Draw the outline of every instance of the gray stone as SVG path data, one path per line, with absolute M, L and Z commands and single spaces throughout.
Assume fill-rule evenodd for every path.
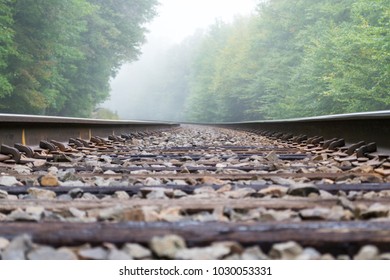
M 274 162 L 279 160 L 279 159 L 276 152 L 274 151 L 270 152 L 265 158 L 267 161 Z
M 126 252 L 115 249 L 111 249 L 108 255 L 108 260 L 132 260 L 133 258 L 128 254 Z
M 159 237 L 153 237 L 149 245 L 152 250 L 157 256 L 162 257 L 173 259 L 174 259 L 177 252 L 186 248 L 186 245 L 185 241 L 182 237 L 175 235 L 165 235 L 167 236 Z
M 212 246 L 203 248 L 198 248 L 182 249 L 178 251 L 177 252 L 175 256 L 176 259 L 185 260 L 216 260 L 221 259 L 226 256 L 230 253 L 230 249 L 226 246 L 220 245 L 216 245 Z
M 180 190 L 174 190 L 173 193 L 173 198 L 180 198 L 188 196 L 188 194 Z
M 375 260 L 380 258 L 380 253 L 377 247 L 375 246 L 369 245 L 365 245 L 367 246 L 362 247 L 358 253 L 354 257 L 355 260 Z
M 50 190 L 36 188 L 32 187 L 34 188 L 29 188 L 27 191 L 31 197 L 38 199 L 47 199 L 51 200 L 56 198 L 56 193 Z
M 275 244 L 273 245 L 269 254 L 269 256 L 273 259 L 281 259 L 285 260 L 294 259 L 300 255 L 303 251 L 302 247 L 294 241 L 290 241 L 290 242 Z
M 387 217 L 389 212 L 389 207 L 379 203 L 376 203 L 372 205 L 365 211 L 362 211 L 361 215 L 360 215 L 362 219 L 367 219 L 378 218 Z
M 6 248 L 10 243 L 9 240 L 6 239 L 2 237 L 0 237 L 0 250 L 2 250 Z
M 299 213 L 302 218 L 302 219 L 311 220 L 326 220 L 330 214 L 331 212 L 331 210 L 327 208 L 323 208 L 318 207 L 311 209 L 304 209 L 299 211 Z
M 30 175 L 32 170 L 27 166 L 21 165 L 17 165 L 12 168 L 19 174 L 22 175 Z
M 144 184 L 147 186 L 156 186 L 161 185 L 161 181 L 160 180 L 149 177 L 145 179 Z
M 7 248 L 3 251 L 2 255 L 2 259 L 5 260 L 25 260 L 26 258 L 26 252 L 30 250 L 32 248 L 32 244 L 31 237 L 27 235 L 22 235 L 14 238 L 10 243 Z
M 43 247 L 39 247 L 32 250 L 27 254 L 27 258 L 30 260 L 75 260 L 78 258 L 77 257 L 73 252 L 69 251 L 61 250 L 57 250 L 51 247 L 45 246 L 41 246 Z
M 379 259 L 384 260 L 390 260 L 390 253 L 384 253 L 380 255 L 379 258 Z
M 70 194 L 71 198 L 75 199 L 76 198 L 81 198 L 83 196 L 84 192 L 84 190 L 80 188 L 75 188 L 71 190 L 68 193 L 69 196 Z
M 99 198 L 94 195 L 90 193 L 84 193 L 80 199 L 81 200 L 99 200 Z
M 71 207 L 70 209 L 69 207 L 69 211 L 72 216 L 75 217 L 82 219 L 86 217 L 86 212 L 78 209 L 76 208 Z
M 350 260 L 351 258 L 347 255 L 341 254 L 343 255 L 338 255 L 336 259 L 339 260 Z
M 7 216 L 7 219 L 10 221 L 24 221 L 37 222 L 41 219 L 41 215 L 39 213 L 39 215 L 35 213 L 29 213 L 24 211 L 20 209 L 17 209 L 13 211 Z
M 108 258 L 108 251 L 100 247 L 94 247 L 96 248 L 92 248 L 82 249 L 78 251 L 78 254 L 81 258 L 85 259 L 94 260 L 104 260 Z
M 60 185 L 64 187 L 81 187 L 85 185 L 81 180 L 73 180 L 75 181 L 68 180 L 70 181 L 61 182 L 61 184 Z
M 100 210 L 98 216 L 100 220 L 116 220 L 121 219 L 122 215 L 123 211 L 124 213 L 124 208 L 121 206 L 115 206 L 117 207 L 108 208 Z
M 18 181 L 15 177 L 11 176 L 0 176 L 0 185 L 3 186 L 11 187 L 12 186 L 22 186 L 23 184 Z
M 321 259 L 321 255 L 316 249 L 309 247 L 307 248 L 305 248 L 301 254 L 296 257 L 297 260 L 317 260 Z
M 312 194 L 315 194 L 320 195 L 319 189 L 312 184 L 308 184 L 302 183 L 300 184 L 296 184 L 292 186 L 288 189 L 287 194 L 293 196 L 307 197 Z
M 266 260 L 270 258 L 263 252 L 259 246 L 253 246 L 255 247 L 250 247 L 246 249 L 245 250 L 242 254 L 241 256 L 242 260 Z
M 269 187 L 258 191 L 258 194 L 261 196 L 269 196 L 277 198 L 282 197 L 287 193 L 288 189 L 287 187 L 279 186 L 271 186 Z
M 123 246 L 122 250 L 128 254 L 135 259 L 148 259 L 152 257 L 152 253 L 150 250 L 146 248 L 141 245 L 133 243 L 127 243 Z
M 3 190 L 0 190 L 0 199 L 7 199 L 8 197 L 8 192 Z
M 254 189 L 250 188 L 239 188 L 239 189 L 226 192 L 223 194 L 229 198 L 238 199 L 248 197 L 256 192 Z
M 130 197 L 128 193 L 124 191 L 116 191 L 113 195 L 112 197 L 119 200 L 126 200 L 130 199 Z

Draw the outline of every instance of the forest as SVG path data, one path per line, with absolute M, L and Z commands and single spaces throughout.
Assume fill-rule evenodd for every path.
M 180 121 L 219 122 L 271 119 L 280 119 L 390 109 L 390 0 L 270 0 L 260 1 L 252 15 L 238 18 L 230 24 L 220 21 L 167 50 L 161 50 L 146 69 L 143 89 L 132 96 L 128 104 L 129 112 L 133 109 L 149 107 L 150 114 L 144 118 Z M 92 113 L 110 95 L 110 81 L 124 63 L 135 61 L 139 57 L 142 45 L 145 41 L 145 26 L 156 14 L 157 0 L 0 0 L 0 112 L 90 117 Z
M 160 118 L 202 122 L 221 122 L 270 119 L 282 119 L 343 113 L 390 110 L 390 0 L 324 0 L 320 1 L 306 0 L 270 0 L 259 3 L 256 11 L 252 16 L 238 18 L 232 23 L 217 22 L 202 34 L 198 33 L 166 52 L 156 64 L 163 65 L 162 70 L 154 73 L 150 79 L 154 81 L 152 86 L 140 94 L 151 97 L 147 106 L 153 108 L 153 114 L 146 116 L 150 119 Z
M 123 63 L 136 60 L 140 53 L 140 48 L 145 39 L 145 31 L 144 24 L 154 18 L 157 1 L 152 0 L 8 0 L 0 0 L 0 112 L 5 113 L 39 114 L 68 116 L 89 117 L 99 104 L 109 97 L 110 81 Z

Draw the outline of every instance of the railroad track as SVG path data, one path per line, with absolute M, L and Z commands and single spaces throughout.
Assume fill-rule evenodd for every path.
M 390 113 L 375 113 L 279 122 L 236 123 L 207 126 L 168 123 L 120 122 L 2 115 L 1 119 L 0 180 L 0 255 L 2 259 L 280 259 L 390 259 L 390 138 L 389 127 Z

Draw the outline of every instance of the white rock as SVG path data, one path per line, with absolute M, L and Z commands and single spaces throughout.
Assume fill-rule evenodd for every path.
M 369 245 L 365 245 L 367 246 L 362 247 L 358 253 L 358 254 L 354 256 L 354 259 L 357 260 L 372 260 L 379 259 L 380 252 L 376 246 Z
M 42 246 L 35 249 L 34 249 L 27 254 L 27 258 L 30 260 L 76 260 L 77 256 L 73 253 L 71 251 L 59 250 L 46 246 Z
M 2 255 L 2 259 L 5 260 L 25 260 L 26 258 L 26 252 L 32 248 L 32 243 L 31 238 L 27 235 L 22 235 L 14 238 L 3 252 Z
M 29 195 L 37 199 L 49 199 L 49 200 L 57 198 L 56 197 L 56 193 L 50 190 L 35 188 L 30 188 L 26 191 L 30 194 Z
M 108 252 L 104 249 L 100 247 L 95 247 L 97 248 L 92 248 L 82 249 L 78 251 L 79 256 L 83 258 L 83 259 L 96 260 L 104 260 L 108 258 Z
M 8 197 L 8 192 L 3 190 L 0 190 L 0 199 L 7 199 Z
M 213 260 L 222 259 L 222 258 L 230 253 L 230 249 L 226 246 L 218 245 L 202 248 L 197 248 L 183 249 L 178 251 L 175 256 L 175 259 L 186 260 Z
M 0 237 L 0 250 L 3 250 L 8 246 L 10 242 L 6 239 L 2 237 Z
M 151 241 L 150 242 L 150 247 L 157 256 L 162 257 L 173 259 L 175 258 L 177 252 L 186 248 L 186 244 L 184 239 L 182 237 L 175 235 L 166 235 L 168 236 L 160 237 L 153 237 Z
M 272 259 L 281 259 L 285 260 L 294 259 L 302 253 L 303 251 L 302 247 L 294 241 L 290 241 L 290 242 L 275 244 L 273 245 L 269 254 Z
M 3 186 L 11 187 L 12 186 L 22 186 L 23 184 L 18 181 L 15 177 L 11 176 L 0 176 L 0 185 Z
M 148 249 L 138 244 L 128 243 L 127 243 L 123 246 L 122 250 L 124 251 L 128 254 L 135 259 L 148 259 L 152 257 L 152 252 Z
M 22 175 L 30 175 L 32 170 L 27 166 L 21 165 L 17 165 L 12 168 L 19 174 Z

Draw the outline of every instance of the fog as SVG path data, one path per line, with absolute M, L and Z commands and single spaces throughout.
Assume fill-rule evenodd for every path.
M 146 44 L 142 47 L 142 54 L 137 61 L 123 66 L 111 83 L 111 98 L 100 106 L 117 113 L 121 119 L 185 121 L 186 101 L 188 94 L 185 84 L 189 69 L 186 60 L 190 59 L 192 44 L 196 44 L 196 38 L 202 34 L 208 27 L 217 21 L 230 22 L 237 16 L 251 14 L 255 9 L 258 0 L 161 0 L 158 9 L 158 15 L 147 27 L 149 31 Z M 166 90 L 172 80 L 175 80 L 174 92 L 169 91 L 169 97 Z M 165 102 L 168 97 L 170 102 Z M 176 67 L 171 67 L 173 63 Z

